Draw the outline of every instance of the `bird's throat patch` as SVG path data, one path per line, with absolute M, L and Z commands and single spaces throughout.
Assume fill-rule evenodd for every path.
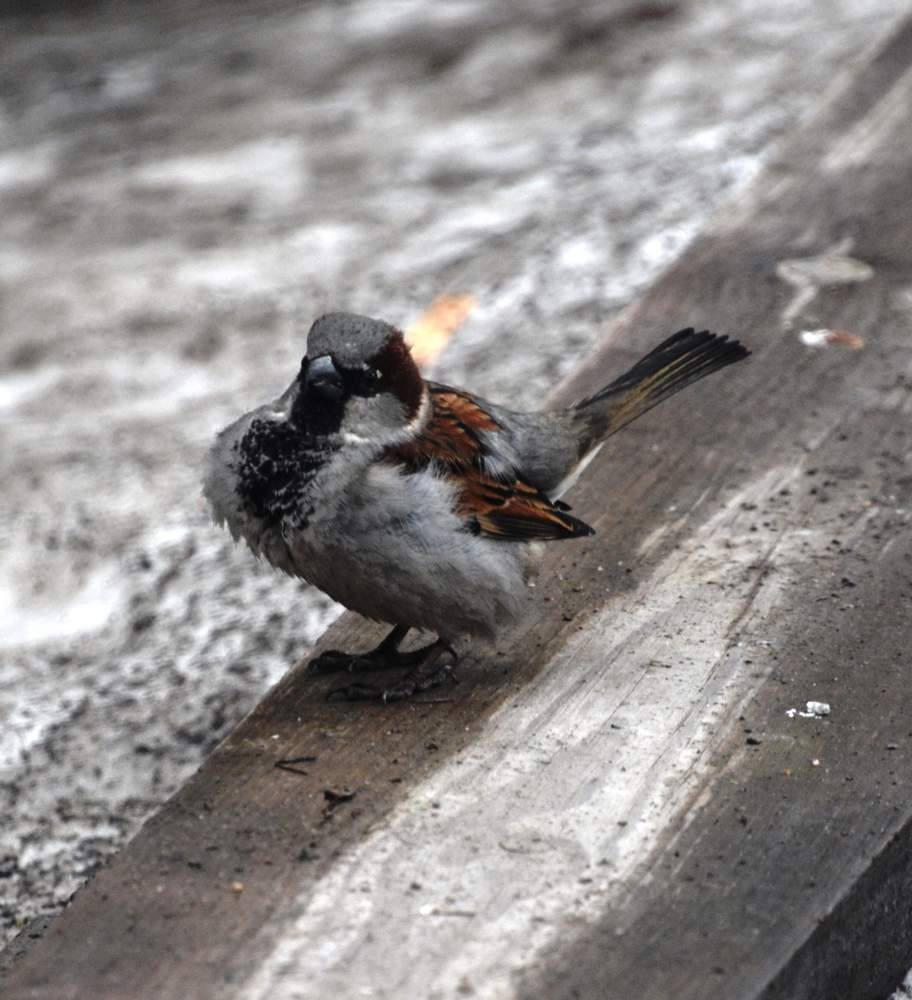
M 308 488 L 315 475 L 330 459 L 337 449 L 324 439 L 317 442 L 287 421 L 255 419 L 237 445 L 237 490 L 246 509 L 257 518 L 274 523 L 287 518 L 299 528 L 305 527 L 313 511 Z

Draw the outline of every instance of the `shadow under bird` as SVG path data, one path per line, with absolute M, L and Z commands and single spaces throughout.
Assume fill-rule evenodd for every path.
M 244 415 L 219 433 L 209 455 L 203 488 L 216 520 L 280 570 L 309 581 L 345 607 L 394 627 L 375 650 L 362 654 L 325 651 L 312 664 L 316 671 L 411 668 L 404 677 L 388 685 L 352 683 L 332 693 L 347 698 L 402 699 L 441 683 L 457 660 L 453 643 L 460 634 L 493 638 L 498 627 L 517 617 L 527 577 L 544 542 L 578 538 L 594 533 L 561 499 L 608 437 L 678 390 L 750 354 L 739 342 L 689 328 L 672 335 L 604 389 L 562 411 L 525 413 L 505 409 L 463 390 L 423 379 L 399 330 L 382 321 L 348 313 L 330 313 L 313 322 L 299 374 L 279 398 Z M 439 638 L 420 649 L 404 653 L 399 647 L 410 628 L 430 630 Z

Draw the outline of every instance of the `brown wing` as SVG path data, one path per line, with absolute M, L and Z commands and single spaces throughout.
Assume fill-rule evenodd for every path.
M 505 541 L 556 540 L 593 534 L 593 529 L 580 520 L 569 515 L 567 505 L 552 503 L 544 493 L 526 482 L 516 473 L 507 478 L 496 477 L 485 471 L 485 458 L 490 452 L 479 431 L 496 432 L 501 427 L 478 401 L 450 387 L 429 383 L 432 411 L 420 435 L 410 443 L 388 450 L 387 456 L 414 472 L 433 464 L 458 487 L 457 511 L 466 517 L 467 527 L 472 531 Z
M 459 478 L 460 488 L 460 500 L 457 509 L 469 518 L 471 528 L 482 534 L 505 540 L 556 540 L 590 535 L 595 533 L 591 527 L 555 505 L 540 491 L 516 477 L 508 483 L 498 481 L 474 469 L 465 471 Z
M 474 465 L 484 455 L 484 446 L 479 435 L 479 431 L 497 431 L 500 425 L 472 398 L 454 389 L 434 383 L 428 383 L 432 410 L 419 438 L 395 450 L 396 457 L 404 461 L 407 466 L 417 471 L 433 461 L 448 465 L 467 467 Z

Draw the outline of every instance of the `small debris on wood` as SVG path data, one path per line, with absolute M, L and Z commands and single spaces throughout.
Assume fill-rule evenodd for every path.
M 295 765 L 306 763 L 312 763 L 316 761 L 318 757 L 311 755 L 305 755 L 299 757 L 282 759 L 275 761 L 274 767 L 300 775 L 306 776 L 309 772 Z
M 829 703 L 814 701 L 807 701 L 805 711 L 800 711 L 792 707 L 786 711 L 786 715 L 790 718 L 800 717 L 803 718 L 819 718 L 829 716 L 831 712 L 831 708 Z
M 355 797 L 356 792 L 345 790 L 336 790 L 329 788 L 324 788 L 323 793 L 324 797 L 331 809 L 342 803 L 350 801 Z
M 815 330 L 803 330 L 798 337 L 805 346 L 813 347 L 834 346 L 846 347 L 856 351 L 864 348 L 865 342 L 863 338 L 844 330 L 819 329 Z

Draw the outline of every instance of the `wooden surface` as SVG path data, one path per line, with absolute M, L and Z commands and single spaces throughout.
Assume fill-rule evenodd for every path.
M 383 707 L 325 702 L 332 679 L 313 679 L 297 666 L 213 755 L 202 770 L 87 887 L 6 975 L 3 997 L 171 997 L 480 996 L 664 998 L 883 997 L 912 964 L 908 716 L 912 543 L 909 536 L 912 247 L 912 22 L 786 146 L 739 205 L 723 215 L 620 322 L 603 349 L 558 395 L 564 403 L 598 387 L 675 326 L 704 325 L 737 335 L 754 349 L 754 359 L 672 400 L 611 442 L 570 497 L 578 514 L 598 529 L 594 540 L 552 547 L 522 623 L 495 646 L 464 652 L 459 685 L 413 703 Z M 320 646 L 367 646 L 380 632 L 347 615 L 330 630 Z M 864 347 L 806 345 L 799 333 L 825 327 L 863 337 Z M 825 720 L 787 716 L 812 699 L 832 704 Z M 274 766 L 300 757 L 299 773 Z

